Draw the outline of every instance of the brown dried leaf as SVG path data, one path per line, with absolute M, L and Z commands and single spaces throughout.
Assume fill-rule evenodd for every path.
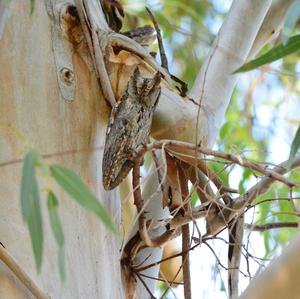
M 184 153 L 179 152 L 173 149 L 175 147 L 169 146 L 165 150 L 178 159 L 186 163 L 191 166 L 196 167 L 205 174 L 208 179 L 212 181 L 221 193 L 227 192 L 234 193 L 238 193 L 238 191 L 234 189 L 225 186 L 222 181 L 208 166 L 203 160 L 204 159 L 199 156 L 191 155 Z
M 182 206 L 182 197 L 181 193 L 180 180 L 178 166 L 175 158 L 166 153 L 167 169 L 167 184 L 165 190 L 164 198 L 166 198 L 170 199 L 169 203 L 169 207 L 170 211 L 171 211 L 181 206 Z

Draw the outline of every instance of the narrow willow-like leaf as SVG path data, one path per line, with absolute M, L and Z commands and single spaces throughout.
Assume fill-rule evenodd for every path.
M 92 211 L 102 220 L 105 225 L 115 233 L 118 232 L 110 217 L 97 199 L 88 188 L 82 181 L 72 170 L 56 165 L 51 165 L 50 170 L 52 175 L 56 181 L 67 193 L 81 205 L 85 208 Z
M 299 50 L 300 48 L 300 35 L 296 35 L 296 36 L 291 37 L 288 41 L 286 45 L 281 44 L 278 46 L 272 49 L 263 55 L 258 58 L 251 61 L 245 64 L 241 67 L 237 69 L 234 73 L 245 72 L 249 71 L 269 63 L 273 62 L 282 58 Z
M 37 181 L 35 175 L 35 164 L 36 164 L 38 155 L 34 150 L 30 150 L 26 155 L 24 159 L 24 163 L 22 172 L 21 193 L 21 204 L 23 220 L 27 223 L 29 230 L 34 254 L 36 265 L 37 271 L 39 272 L 41 268 L 42 261 L 43 245 L 43 237 L 42 218 L 40 204 L 40 199 Z
M 26 222 L 30 214 L 30 204 L 32 189 L 34 188 L 33 184 L 35 181 L 35 154 L 33 150 L 30 150 L 26 155 L 24 159 L 22 172 L 21 187 L 21 204 L 23 220 Z
M 285 20 L 283 28 L 283 44 L 286 44 L 291 35 L 294 28 L 297 22 L 300 17 L 300 0 L 296 1 L 289 7 Z
M 291 146 L 291 148 L 288 161 L 288 166 L 289 168 L 292 164 L 295 157 L 300 146 L 300 125 L 297 130 Z
M 60 276 L 62 281 L 66 280 L 65 279 L 65 271 L 64 250 L 64 236 L 61 223 L 58 212 L 58 201 L 56 196 L 52 191 L 48 191 L 48 196 L 47 203 L 49 215 L 51 228 L 57 243 L 59 247 L 58 250 L 58 264 Z
M 35 259 L 37 271 L 40 272 L 42 263 L 43 247 L 43 237 L 42 218 L 40 204 L 39 199 L 38 201 L 39 196 L 38 195 L 36 196 L 32 196 L 36 199 L 32 201 L 31 212 L 27 222 L 29 228 L 32 244 Z M 38 194 L 38 190 L 37 188 L 37 192 Z
M 48 191 L 48 198 L 47 203 L 50 221 L 52 231 L 57 242 L 59 246 L 63 246 L 64 244 L 64 236 L 61 223 L 58 212 L 58 201 L 55 195 L 51 190 L 49 193 Z
M 65 281 L 65 261 L 64 246 L 60 246 L 59 248 L 58 255 L 58 263 L 60 276 L 62 281 Z
M 30 0 L 30 14 L 32 15 L 34 11 L 35 5 L 35 0 Z

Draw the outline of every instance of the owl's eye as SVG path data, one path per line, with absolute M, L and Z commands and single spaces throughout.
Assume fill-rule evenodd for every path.
M 128 124 L 128 120 L 127 119 L 123 119 L 122 121 L 122 125 L 125 126 Z

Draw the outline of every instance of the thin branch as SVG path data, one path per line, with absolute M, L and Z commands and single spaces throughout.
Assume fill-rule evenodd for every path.
M 214 202 L 216 201 L 216 197 L 211 187 L 207 178 L 202 172 L 197 170 L 198 169 L 193 168 L 192 170 L 191 168 L 190 178 L 189 178 L 193 185 L 194 190 L 196 191 L 201 203 Z M 195 172 L 195 171 L 198 171 L 197 176 Z
M 241 157 L 237 157 L 233 155 L 218 151 L 212 150 L 208 148 L 196 146 L 190 143 L 180 141 L 170 140 L 163 140 L 154 142 L 146 146 L 139 150 L 137 156 L 142 156 L 148 151 L 155 149 L 160 149 L 164 146 L 169 147 L 172 149 L 177 147 L 183 149 L 197 151 L 195 152 L 216 157 L 221 158 L 230 162 L 259 172 L 263 174 L 268 178 L 279 181 L 286 185 L 290 187 L 299 187 L 300 189 L 300 184 L 296 182 L 291 181 L 282 176 L 279 171 L 275 171 L 259 164 L 255 162 L 251 162 L 246 159 Z M 300 163 L 300 156 L 299 158 L 299 165 Z
M 170 290 L 172 293 L 174 297 L 174 299 L 178 299 L 172 288 L 172 284 L 176 278 L 179 273 L 179 272 L 178 270 L 172 282 L 169 282 L 166 278 L 164 274 L 161 270 L 161 268 L 159 272 L 160 274 L 163 278 L 165 282 L 166 285 L 167 283 L 167 287 L 165 291 L 160 298 L 161 299 L 163 299 L 165 294 Z M 179 269 L 180 271 L 180 268 Z
M 191 290 L 191 286 L 190 263 L 190 251 L 189 253 L 190 245 L 190 233 L 189 224 L 185 224 L 182 228 L 182 267 L 183 271 L 184 291 L 184 299 L 192 299 Z M 185 198 L 189 198 L 188 178 L 182 162 L 179 168 L 181 194 L 183 202 L 185 202 Z M 185 215 L 191 215 L 191 209 L 190 200 L 187 200 L 183 207 Z
M 191 213 L 191 215 L 181 216 L 183 215 L 178 214 L 168 222 L 168 228 L 173 229 L 177 229 L 197 219 L 206 218 L 209 214 L 208 210 L 197 210 L 198 207 L 197 206 Z
M 283 222 L 279 223 L 269 223 L 261 225 L 247 224 L 244 225 L 244 227 L 248 230 L 262 232 L 273 229 L 288 228 L 297 228 L 299 227 L 299 223 L 297 222 Z
M 195 157 L 188 156 L 188 155 L 172 151 L 172 150 L 168 149 L 172 154 L 180 160 L 185 162 L 187 164 L 193 166 L 197 166 L 202 173 L 211 181 L 212 181 L 214 185 L 218 188 L 218 190 L 223 197 L 225 202 L 228 203 L 230 202 L 230 199 L 227 193 L 238 193 L 238 191 L 229 187 L 225 186 L 223 182 L 220 178 L 213 170 L 209 168 L 206 162 L 201 159 L 195 159 Z M 191 165 L 191 158 L 192 160 L 193 165 Z M 198 171 L 197 173 L 196 177 L 198 177 Z M 194 176 L 196 175 L 191 174 Z M 194 170 L 197 171 L 197 169 Z
M 228 268 L 232 270 L 228 270 L 228 282 L 229 298 L 236 298 L 239 293 L 239 273 L 241 257 L 241 252 L 243 239 L 244 227 L 243 229 L 244 219 L 243 214 L 242 216 L 235 219 L 230 223 L 228 228 L 229 240 L 230 243 L 234 243 L 228 246 Z
M 161 172 L 161 168 L 159 160 L 155 152 L 155 151 L 150 152 L 152 153 L 153 159 L 157 172 L 158 181 L 161 189 L 162 193 L 164 193 L 164 189 L 163 180 L 162 182 L 163 177 Z
M 0 259 L 16 276 L 27 288 L 37 299 L 50 299 L 50 296 L 47 295 L 41 290 L 39 288 L 34 282 L 20 266 L 15 259 L 11 256 L 7 250 L 7 249 L 0 245 Z
M 160 29 L 156 20 L 150 9 L 147 6 L 146 9 L 154 25 L 157 35 L 157 39 L 159 47 L 160 54 L 161 60 L 161 66 L 167 70 L 169 73 L 169 70 L 167 56 L 166 56 L 164 48 L 161 34 Z
M 276 179 L 274 177 L 268 176 L 266 175 L 265 177 L 260 180 L 260 182 L 259 182 L 249 189 L 245 194 L 238 198 L 234 200 L 234 202 L 233 207 L 237 209 L 238 209 L 243 206 L 247 205 L 254 201 L 255 199 L 269 190 L 269 189 Z M 300 167 L 300 156 L 297 156 L 292 164 L 290 168 L 288 168 L 288 162 L 286 161 L 273 168 L 272 171 L 273 173 L 277 172 L 280 176 L 291 171 L 296 168 Z
M 210 244 L 207 243 L 209 242 L 204 241 L 203 242 L 210 250 L 216 259 L 219 266 L 225 270 L 227 271 L 229 270 L 233 270 L 237 268 L 230 268 L 223 265 L 220 259 L 217 255 L 214 250 Z M 240 270 L 239 269 L 239 273 L 240 273 L 245 277 L 247 277 L 247 274 L 246 274 Z
M 166 280 L 158 277 L 154 277 L 141 273 L 139 273 L 140 276 L 154 280 L 164 282 L 166 282 Z M 168 280 L 167 281 L 169 284 L 182 285 L 184 284 L 182 282 L 168 281 Z
M 251 162 L 246 159 L 222 152 L 196 146 L 192 144 L 184 142 L 171 140 L 163 140 L 161 141 L 154 142 L 137 150 L 136 161 L 133 171 L 134 176 L 133 179 L 133 184 L 135 201 L 139 214 L 139 229 L 142 239 L 147 246 L 154 247 L 159 243 L 154 244 L 148 234 L 147 230 L 146 219 L 143 210 L 141 191 L 139 185 L 140 172 L 139 167 L 145 153 L 154 149 L 173 148 L 171 149 L 178 148 L 188 150 L 193 150 L 197 153 L 213 156 L 227 160 L 231 162 L 260 172 L 265 174 L 265 178 L 260 181 L 265 182 L 270 185 L 273 181 L 277 180 L 291 187 L 294 186 L 300 186 L 300 184 L 289 180 L 280 174 L 289 171 L 285 167 L 285 163 L 271 169 L 254 162 Z M 246 196 L 244 196 L 234 200 L 232 207 L 224 207 L 214 219 L 211 220 L 209 234 L 214 234 L 222 228 L 226 227 L 237 211 L 241 209 L 242 206 L 236 207 L 237 203 Z M 159 239 L 164 242 L 172 237 L 173 232 L 167 231 L 164 237 L 164 233 Z M 300 165 L 300 157 L 297 157 L 294 162 L 291 169 Z M 256 190 L 251 192 L 247 192 L 246 195 L 260 193 Z M 200 213 L 199 217 L 205 217 L 205 213 Z
M 182 253 L 182 262 L 184 286 L 184 298 L 187 299 L 191 299 L 191 287 L 190 266 L 189 250 L 190 246 L 190 235 L 189 224 L 187 224 L 182 227 L 182 251 L 186 253 Z
M 222 216 L 218 215 L 212 220 L 211 225 L 212 228 L 209 232 L 210 235 L 215 235 L 226 227 L 228 222 L 234 218 L 237 212 L 241 215 L 245 212 L 244 207 L 251 204 L 256 198 L 268 191 L 271 186 L 276 180 L 274 176 L 267 175 L 263 178 L 256 184 L 252 187 L 243 195 L 237 198 L 233 201 L 233 205 L 231 207 L 231 212 L 229 209 L 222 211 Z M 273 168 L 271 172 L 276 173 L 283 177 L 282 175 L 293 170 L 294 169 L 300 167 L 300 156 L 297 156 L 294 161 L 290 167 L 288 167 L 288 162 L 286 161 Z M 225 217 L 226 221 L 223 221 Z M 236 210 L 236 212 L 233 211 Z
M 99 38 L 97 32 L 97 26 L 94 22 L 96 21 L 91 15 L 90 7 L 87 5 L 86 7 L 87 2 L 83 0 L 76 0 L 76 5 L 77 9 L 84 35 L 88 45 L 90 54 L 91 54 L 93 60 L 93 64 L 100 82 L 101 91 L 106 100 L 110 103 L 112 107 L 115 105 L 116 101 L 105 65 L 102 51 L 100 47 Z M 103 19 L 99 15 L 97 19 L 98 20 L 102 21 L 101 31 L 109 32 L 109 28 L 104 16 L 103 11 L 99 9 L 99 13 L 101 11 Z
M 159 265 L 165 261 L 181 256 L 184 253 L 186 252 L 181 252 L 176 254 L 175 254 L 166 258 L 159 260 L 161 261 L 155 262 L 153 263 L 140 268 L 135 268 L 135 271 L 141 272 L 152 267 L 158 266 Z M 197 243 L 188 249 L 188 251 L 194 250 L 197 247 L 201 245 L 201 243 Z
M 151 291 L 145 282 L 142 278 L 140 274 L 141 273 L 135 272 L 135 274 L 140 281 L 143 285 L 147 291 L 150 296 L 151 299 L 157 299 L 152 293 Z
M 66 155 L 70 155 L 80 153 L 90 152 L 99 151 L 103 149 L 103 147 L 93 147 L 95 148 L 78 149 L 74 149 L 63 151 L 56 152 L 47 154 L 41 154 L 42 158 L 46 159 L 50 158 L 63 156 Z M 0 168 L 3 167 L 16 164 L 21 163 L 23 162 L 23 158 L 21 159 L 16 159 L 0 163 Z
M 153 247 L 152 244 L 151 240 L 148 234 L 145 214 L 143 210 L 143 203 L 140 186 L 140 170 L 141 158 L 137 158 L 139 159 L 136 159 L 132 174 L 133 177 L 132 182 L 133 186 L 134 204 L 136 205 L 138 214 L 139 214 L 138 218 L 139 230 L 141 239 L 144 241 L 145 245 L 150 246 L 148 247 Z

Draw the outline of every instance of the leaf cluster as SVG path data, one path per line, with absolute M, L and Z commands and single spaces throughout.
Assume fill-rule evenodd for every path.
M 94 213 L 113 233 L 117 233 L 117 229 L 110 217 L 96 197 L 83 182 L 78 175 L 68 168 L 53 164 L 47 165 L 39 153 L 34 148 L 25 155 L 22 173 L 21 192 L 20 196 L 23 219 L 27 225 L 30 233 L 31 240 L 37 271 L 41 270 L 43 251 L 43 242 L 44 238 L 43 231 L 43 222 L 41 208 L 40 190 L 38 185 L 38 181 L 36 173 L 38 169 L 42 174 L 46 175 L 48 179 L 54 180 L 69 196 L 84 208 Z M 64 262 L 64 235 L 59 213 L 59 201 L 56 195 L 52 189 L 47 188 L 47 203 L 50 225 L 55 239 L 58 246 L 58 261 L 60 276 L 63 281 L 65 277 Z

